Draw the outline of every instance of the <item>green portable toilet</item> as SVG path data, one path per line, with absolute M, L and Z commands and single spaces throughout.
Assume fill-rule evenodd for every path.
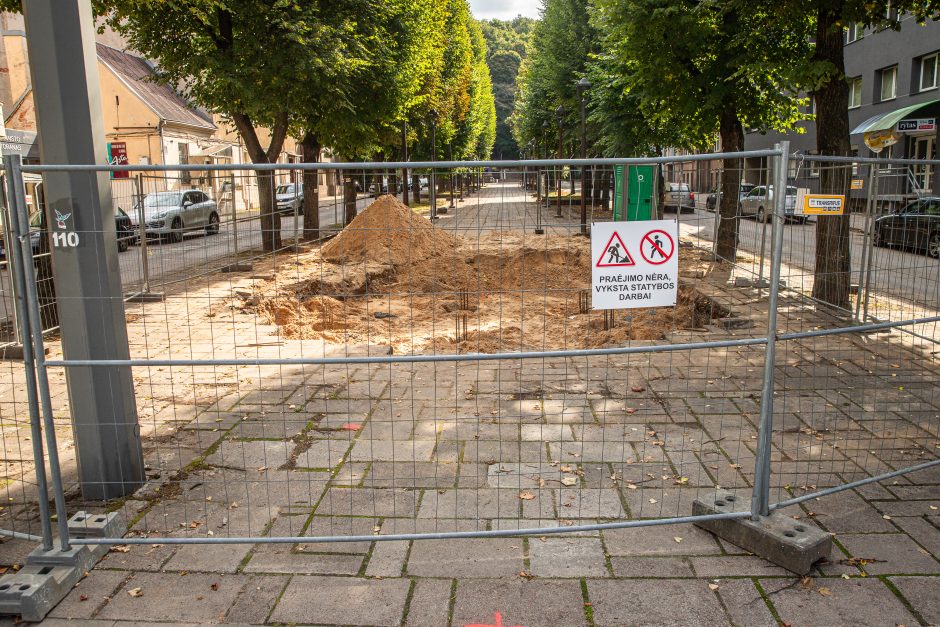
M 613 219 L 617 221 L 625 219 L 630 221 L 653 220 L 653 185 L 655 173 L 655 166 L 631 166 L 627 167 L 619 165 L 614 167 L 615 177 L 615 185 Z M 624 172 L 625 168 L 627 172 L 627 180 L 626 199 L 624 199 Z

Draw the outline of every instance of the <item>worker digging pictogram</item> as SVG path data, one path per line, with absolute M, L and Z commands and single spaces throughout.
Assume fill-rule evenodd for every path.
M 619 234 L 614 231 L 596 263 L 596 268 L 605 267 L 634 266 L 635 262 Z

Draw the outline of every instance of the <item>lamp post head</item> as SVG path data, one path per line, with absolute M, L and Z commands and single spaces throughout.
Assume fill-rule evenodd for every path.
M 548 130 L 547 129 L 549 128 L 549 124 L 548 121 L 543 121 L 542 126 L 543 132 Z
M 583 77 L 578 81 L 577 86 L 578 92 L 583 95 L 586 90 L 590 89 L 592 85 L 586 77 Z
M 430 109 L 429 114 L 430 120 L 432 124 L 436 124 L 438 115 L 438 112 L 434 109 Z
M 558 120 L 560 124 L 563 120 L 565 114 L 565 110 L 563 106 L 559 106 L 556 110 L 556 116 Z

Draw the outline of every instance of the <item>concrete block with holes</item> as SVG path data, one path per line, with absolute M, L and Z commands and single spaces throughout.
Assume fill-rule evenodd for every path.
M 832 536 L 812 525 L 798 521 L 780 512 L 776 511 L 755 521 L 749 518 L 696 521 L 696 525 L 737 546 L 800 575 L 808 574 L 815 563 L 824 558 L 828 558 L 832 549 Z M 718 491 L 696 499 L 693 504 L 693 515 L 709 515 L 736 512 L 747 512 L 750 508 L 749 500 L 725 491 Z

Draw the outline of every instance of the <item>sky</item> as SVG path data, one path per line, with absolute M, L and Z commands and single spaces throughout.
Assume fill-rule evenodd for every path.
M 473 15 L 478 19 L 511 19 L 521 14 L 526 17 L 537 18 L 541 0 L 470 0 L 470 4 Z

